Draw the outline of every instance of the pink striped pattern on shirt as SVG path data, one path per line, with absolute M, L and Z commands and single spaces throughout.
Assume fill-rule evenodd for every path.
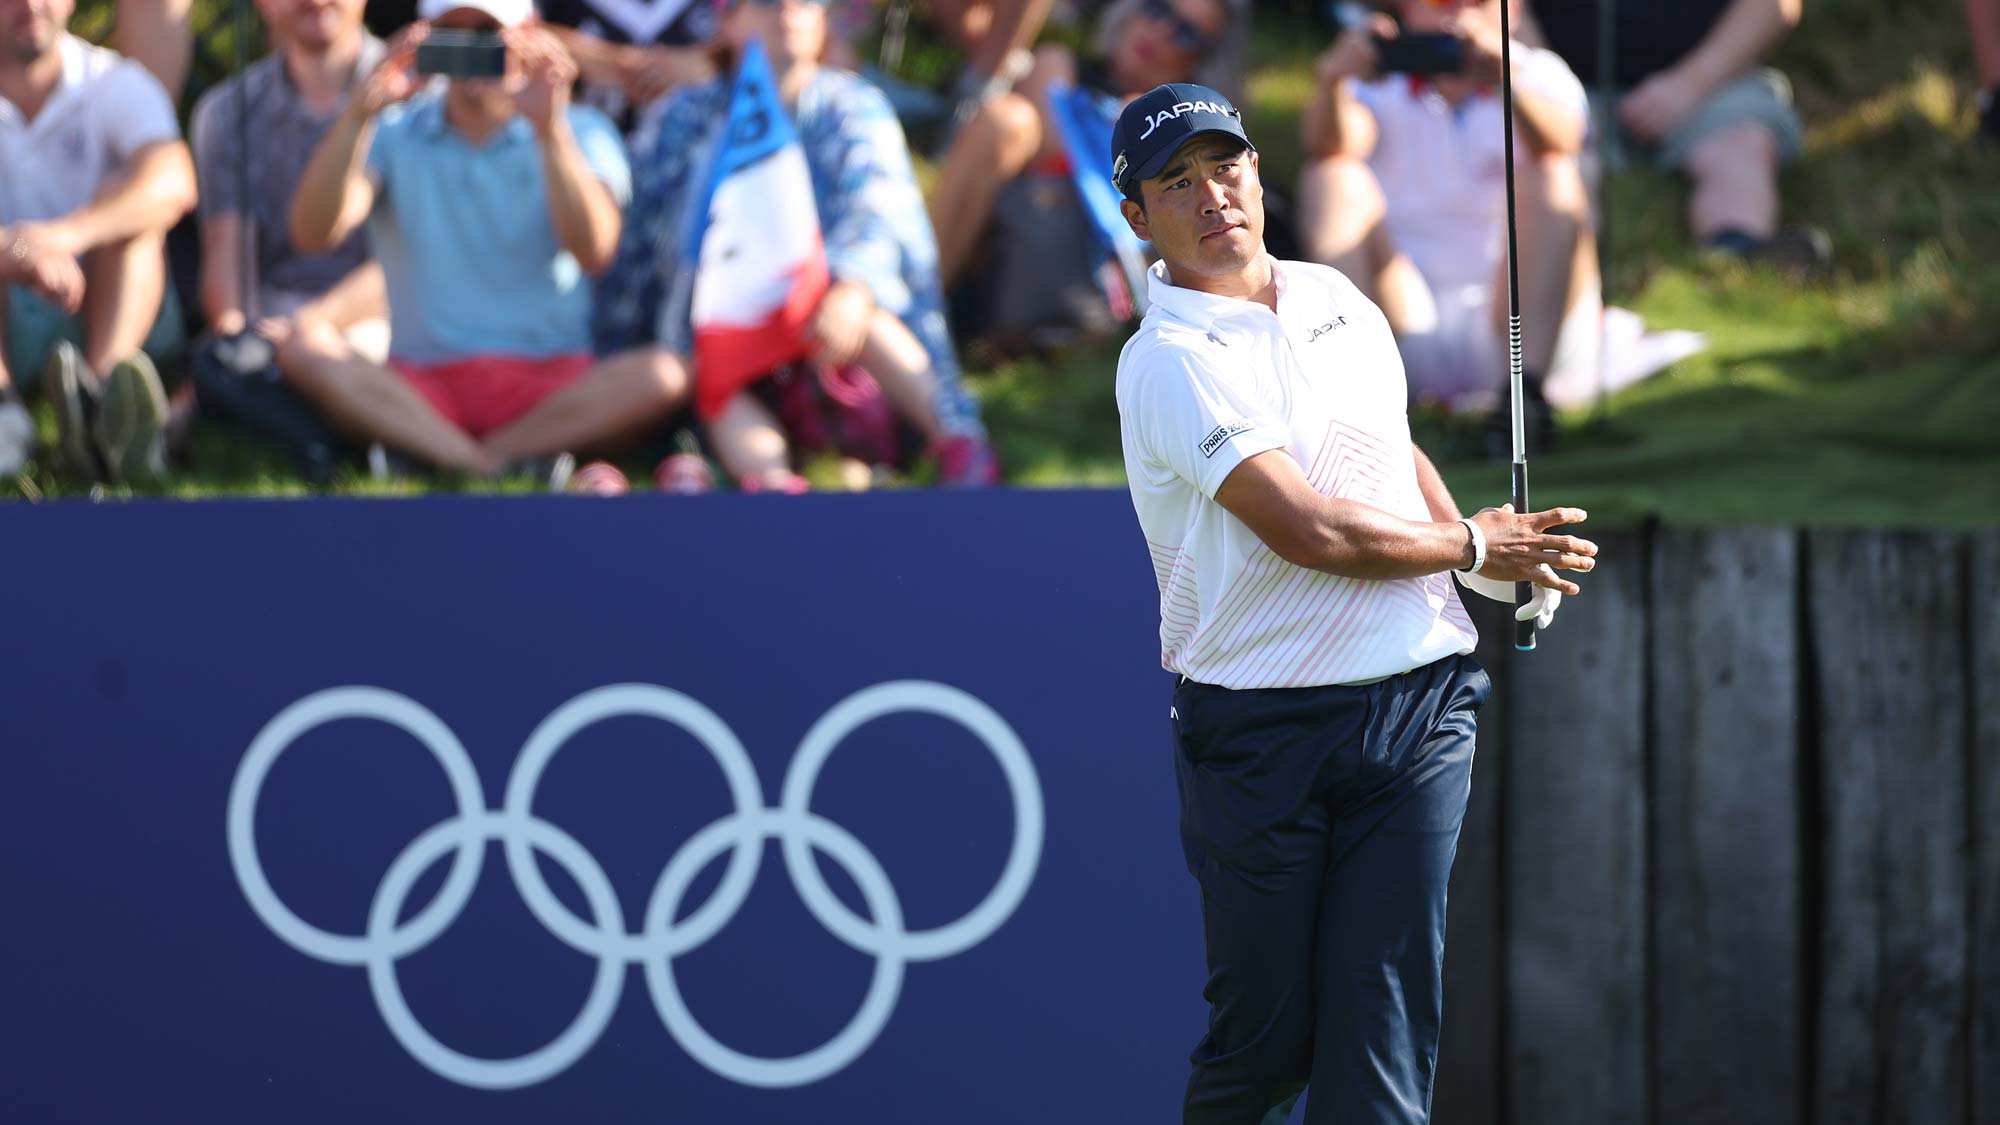
M 1192 569 L 1175 549 L 1152 545 L 1161 590 L 1163 665 L 1222 686 L 1307 686 L 1340 681 L 1348 669 L 1370 666 L 1385 620 L 1393 614 L 1441 618 L 1469 632 L 1473 630 L 1447 574 L 1383 582 L 1350 579 L 1293 566 L 1259 543 L 1205 622 L 1200 620 Z M 1363 502 L 1409 519 L 1428 519 L 1428 509 L 1417 489 L 1413 470 L 1392 460 L 1411 457 L 1406 444 L 1399 453 L 1370 433 L 1337 420 L 1330 423 L 1307 479 L 1321 494 Z

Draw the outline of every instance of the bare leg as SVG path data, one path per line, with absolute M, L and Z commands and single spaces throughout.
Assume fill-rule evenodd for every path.
M 943 436 L 936 412 L 935 401 L 937 386 L 929 353 L 903 322 L 893 314 L 877 309 L 873 315 L 859 361 L 882 385 L 885 395 L 900 417 L 918 429 L 928 442 L 935 442 Z
M 1409 320 L 1403 299 L 1412 284 L 1422 286 L 1413 264 L 1391 241 L 1386 226 L 1387 202 L 1375 177 L 1364 161 L 1346 157 L 1334 157 L 1308 164 L 1300 176 L 1300 235 L 1307 258 L 1335 267 L 1381 307 L 1394 332 L 1402 334 Z
M 709 422 L 707 428 L 718 459 L 729 474 L 739 482 L 756 480 L 773 484 L 790 476 L 788 443 L 776 418 L 748 392 L 740 392 L 729 401 L 719 416 Z
M 938 240 L 940 280 L 948 287 L 964 272 L 983 236 L 1000 188 L 1023 172 L 1043 145 L 1043 126 L 1038 108 L 1026 98 L 1012 93 L 987 101 L 953 141 L 941 165 L 931 207 L 932 224 Z
M 1517 205 L 1519 222 L 1521 314 L 1523 318 L 1523 368 L 1547 376 L 1567 311 L 1599 285 L 1596 239 L 1589 220 L 1589 199 L 1576 158 L 1550 155 L 1517 164 Z M 1507 267 L 1503 254 L 1495 280 L 1494 323 L 1504 349 L 1507 338 Z
M 140 351 L 160 313 L 166 283 L 165 232 L 140 234 L 124 242 L 104 245 L 84 255 L 85 295 L 82 309 L 85 341 L 84 358 L 91 369 L 102 376 L 116 363 Z
M 188 74 L 192 41 L 190 19 L 192 0 L 118 0 L 115 34 L 117 51 L 138 61 L 163 84 L 171 101 L 178 102 Z
M 8 288 L 5 283 L 0 283 L 0 392 L 4 392 L 13 385 L 7 359 L 7 326 L 9 322 L 9 297 Z
M 1990 0 L 1965 0 L 1965 11 L 1972 39 L 1980 85 L 1987 90 L 2000 89 L 2000 4 Z
M 503 463 L 487 454 L 476 441 L 441 414 L 398 373 L 358 358 L 336 330 L 319 321 L 302 322 L 278 351 L 279 366 L 293 386 L 314 403 L 335 427 L 364 440 L 375 440 L 439 466 L 483 475 L 497 471 Z
M 1779 155 L 1776 139 L 1761 125 L 1746 123 L 1723 130 L 1699 142 L 1689 154 L 1686 167 L 1694 185 L 1689 202 L 1689 223 L 1695 237 L 1704 244 L 1721 231 L 1737 229 L 1763 240 L 1776 230 L 1779 213 L 1778 179 Z
M 579 378 L 549 396 L 524 415 L 485 438 L 484 447 L 493 458 L 508 462 L 529 456 L 588 449 L 630 438 L 657 422 L 686 398 L 689 382 L 686 366 L 675 355 L 659 347 L 644 347 L 623 352 L 599 362 Z

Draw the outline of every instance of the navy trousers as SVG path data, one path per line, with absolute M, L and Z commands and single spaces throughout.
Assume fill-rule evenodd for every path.
M 1378 683 L 1357 687 L 1233 690 L 1182 680 L 1172 708 L 1184 855 L 1200 887 L 1206 943 L 1209 1028 L 1194 1052 L 1184 1106 L 1184 1125 L 1280 1125 L 1306 1086 L 1308 1125 L 1405 1125 L 1428 1122 L 1441 1015 L 1447 884 L 1469 791 L 1477 711 L 1491 691 L 1491 680 L 1470 657 L 1452 657 Z

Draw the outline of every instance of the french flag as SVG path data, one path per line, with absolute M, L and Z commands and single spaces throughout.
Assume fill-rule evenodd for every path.
M 693 276 L 690 315 L 694 343 L 696 411 L 704 419 L 713 419 L 737 393 L 783 365 L 806 357 L 805 330 L 831 281 L 807 163 L 793 124 L 780 99 L 761 44 L 754 40 L 743 54 L 732 88 L 728 116 L 704 186 L 689 202 L 681 277 Z

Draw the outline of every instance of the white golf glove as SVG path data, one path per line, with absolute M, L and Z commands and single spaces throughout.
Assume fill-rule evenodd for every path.
M 1537 585 L 1533 587 L 1531 599 L 1517 610 L 1515 617 L 1518 621 L 1534 620 L 1537 630 L 1548 629 L 1563 596 L 1559 590 Z M 1509 604 L 1514 602 L 1516 584 L 1454 569 L 1454 574 L 1462 586 L 1487 598 Z M 1541 569 L 1553 576 L 1553 572 L 1545 564 Z

